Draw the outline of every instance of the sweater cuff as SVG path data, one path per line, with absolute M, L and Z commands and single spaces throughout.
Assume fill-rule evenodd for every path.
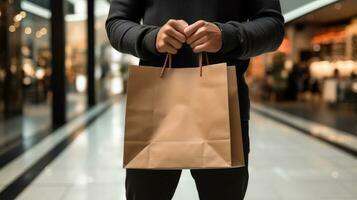
M 142 45 L 143 45 L 144 52 L 148 52 L 149 53 L 157 56 L 161 55 L 161 53 L 157 51 L 156 46 L 156 41 L 157 35 L 160 29 L 161 28 L 157 27 L 151 30 L 144 36 Z
M 222 53 L 225 54 L 230 52 L 238 48 L 241 48 L 241 36 L 236 29 L 236 27 L 235 27 L 230 24 L 226 23 L 214 22 L 220 29 L 222 34 L 222 46 L 218 53 Z

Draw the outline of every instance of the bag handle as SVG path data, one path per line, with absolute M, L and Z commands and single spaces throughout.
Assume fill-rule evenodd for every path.
M 202 71 L 203 63 L 203 54 L 204 54 L 206 62 L 206 65 L 209 65 L 209 60 L 208 55 L 205 51 L 204 53 L 199 53 L 198 56 L 198 60 L 200 71 L 200 77 L 202 77 L 202 72 L 203 70 Z M 169 68 L 172 68 L 172 54 L 167 54 L 164 62 L 160 76 L 162 78 L 164 75 L 167 64 L 169 65 Z

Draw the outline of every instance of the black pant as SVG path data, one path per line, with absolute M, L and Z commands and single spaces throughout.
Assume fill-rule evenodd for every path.
M 199 194 L 200 200 L 243 200 L 246 192 L 249 178 L 248 170 L 249 138 L 248 134 L 249 130 L 248 123 L 247 121 L 242 121 L 242 132 L 243 136 L 246 166 L 241 168 L 225 169 L 215 169 L 203 170 L 199 169 L 191 170 L 191 174 L 196 182 L 196 187 Z M 181 170 L 146 170 L 128 169 L 126 176 L 126 192 L 127 200 L 168 200 L 172 199 L 179 181 Z

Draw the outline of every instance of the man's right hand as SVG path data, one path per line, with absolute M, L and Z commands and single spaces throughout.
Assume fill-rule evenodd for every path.
M 186 37 L 184 31 L 187 26 L 188 28 L 188 23 L 183 20 L 175 20 L 171 19 L 163 26 L 162 26 L 158 33 L 156 40 L 156 47 L 158 51 L 158 52 L 163 53 L 175 54 L 177 53 L 179 49 L 181 49 L 183 45 L 186 41 Z

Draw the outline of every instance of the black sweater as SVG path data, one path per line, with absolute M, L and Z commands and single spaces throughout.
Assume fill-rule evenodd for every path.
M 247 68 L 249 63 L 249 58 L 267 52 L 277 49 L 281 43 L 284 36 L 284 19 L 281 14 L 281 10 L 279 0 L 112 0 L 108 18 L 106 24 L 107 33 L 112 46 L 120 52 L 130 54 L 140 58 L 140 65 L 162 66 L 165 55 L 158 52 L 155 46 L 156 36 L 161 26 L 165 24 L 169 19 L 182 19 L 191 24 L 199 20 L 204 20 L 216 23 L 222 31 L 222 38 L 223 42 L 221 50 L 217 53 L 208 55 L 211 63 L 227 62 L 228 64 L 237 66 L 237 70 L 241 116 L 242 120 L 249 120 L 249 95 L 247 86 L 243 75 Z M 188 45 L 184 45 L 173 58 L 173 67 L 177 66 L 182 67 L 193 66 L 197 66 L 197 58 Z

